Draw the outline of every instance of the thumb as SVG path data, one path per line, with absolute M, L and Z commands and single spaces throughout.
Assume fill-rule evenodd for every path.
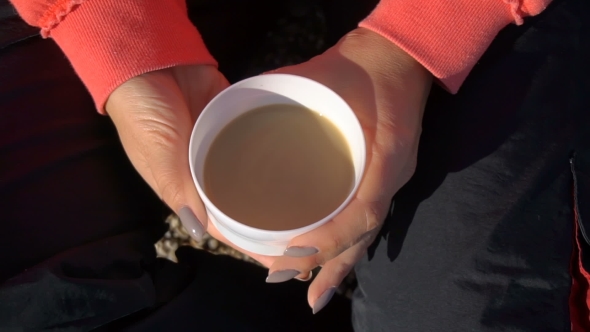
M 178 85 L 171 77 L 162 72 L 153 72 L 130 80 L 115 90 L 108 99 L 106 108 L 116 127 L 125 150 L 131 162 L 143 178 L 160 197 L 180 218 L 184 226 L 197 241 L 201 240 L 207 228 L 207 218 L 206 211 L 193 183 L 188 160 L 188 146 L 193 122 L 190 112 Z
M 179 217 L 183 225 L 188 231 L 190 235 L 200 242 L 207 229 L 207 216 L 205 208 L 195 188 L 191 174 L 187 155 L 189 135 L 182 135 L 166 146 L 166 148 L 157 149 L 157 154 L 152 155 L 149 161 L 150 170 L 155 183 L 156 191 L 166 203 Z

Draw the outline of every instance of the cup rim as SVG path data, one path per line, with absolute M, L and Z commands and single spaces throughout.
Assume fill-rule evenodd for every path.
M 237 227 L 261 235 L 287 235 L 293 233 L 302 234 L 317 227 L 331 220 L 348 206 L 356 194 L 364 176 L 366 164 L 366 139 L 361 124 L 353 110 L 347 102 L 338 94 L 328 87 L 321 83 L 306 77 L 291 74 L 275 73 L 270 73 L 246 78 L 231 85 L 217 94 L 203 109 L 193 127 L 190 138 L 188 151 L 189 157 L 189 164 L 192 180 L 206 209 L 211 209 L 214 214 L 223 216 L 224 220 L 222 221 L 217 218 L 217 221 L 224 224 L 228 223 L 233 224 Z M 283 77 L 290 79 L 301 80 L 325 90 L 328 95 L 342 103 L 353 116 L 354 125 L 358 128 L 361 134 L 361 160 L 359 170 L 359 180 L 355 174 L 355 184 L 344 201 L 334 210 L 330 214 L 319 220 L 305 226 L 297 228 L 285 230 L 270 230 L 253 227 L 238 221 L 230 217 L 222 211 L 209 199 L 201 185 L 194 171 L 195 165 L 195 161 L 192 157 L 192 153 L 195 148 L 194 137 L 197 129 L 204 113 L 219 99 L 228 91 L 238 88 L 247 83 L 267 76 L 274 76 Z M 246 236 L 241 232 L 236 232 L 234 225 L 226 225 L 226 228 L 241 236 Z

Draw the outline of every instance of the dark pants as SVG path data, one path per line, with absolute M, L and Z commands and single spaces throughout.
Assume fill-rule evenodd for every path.
M 586 178 L 590 173 L 590 28 L 590 2 L 583 0 L 556 0 L 541 15 L 527 20 L 523 26 L 509 26 L 501 32 L 469 77 L 457 95 L 450 95 L 437 88 L 433 88 L 425 115 L 416 173 L 409 183 L 395 196 L 391 212 L 379 238 L 356 269 L 360 283 L 353 300 L 353 317 L 355 328 L 362 331 L 570 331 L 570 304 L 585 304 L 585 299 L 570 302 L 571 285 L 570 264 L 573 255 L 575 225 L 572 162 L 579 181 L 579 204 L 582 220 L 590 204 L 590 196 L 582 196 L 590 187 Z
M 590 189 L 590 132 L 584 130 L 590 123 L 589 6 L 587 0 L 557 0 L 540 16 L 527 20 L 525 26 L 505 28 L 455 96 L 434 87 L 426 113 L 416 175 L 397 195 L 381 236 L 356 268 L 360 284 L 354 295 L 352 322 L 358 331 L 570 331 L 570 303 L 575 304 L 570 269 L 574 246 L 574 198 L 578 197 L 580 222 L 590 207 L 585 192 Z M 36 29 L 27 27 L 0 1 L 0 296 L 0 330 L 99 330 L 306 331 L 345 331 L 350 329 L 350 304 L 338 296 L 318 315 L 312 316 L 306 302 L 306 284 L 293 281 L 280 285 L 265 285 L 266 271 L 250 264 L 184 247 L 177 252 L 179 264 L 156 258 L 153 243 L 162 236 L 168 211 L 133 170 L 122 149 L 109 118 L 98 116 L 87 93 L 52 40 L 41 40 Z M 277 17 L 302 1 L 189 1 L 191 15 L 223 72 L 233 81 L 271 68 L 255 65 L 266 34 Z M 322 3 L 329 31 L 328 45 L 353 26 L 368 10 L 348 7 L 362 2 L 353 0 Z M 590 247 L 580 234 L 582 254 Z M 301 52 L 300 61 L 314 54 Z M 574 174 L 578 185 L 574 196 Z

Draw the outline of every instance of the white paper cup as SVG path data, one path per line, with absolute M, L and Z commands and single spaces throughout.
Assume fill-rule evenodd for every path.
M 224 237 L 239 247 L 254 253 L 272 256 L 281 256 L 291 239 L 319 227 L 341 212 L 353 197 L 363 176 L 366 159 L 366 151 L 364 134 L 357 118 L 346 102 L 337 94 L 322 84 L 300 76 L 281 74 L 268 74 L 250 78 L 239 82 L 224 90 L 207 105 L 197 120 L 190 139 L 189 154 L 190 169 L 198 192 L 206 208 L 210 220 Z M 321 220 L 301 228 L 279 231 L 264 230 L 251 227 L 229 217 L 212 203 L 204 191 L 204 163 L 210 147 L 219 132 L 234 119 L 248 111 L 270 104 L 292 104 L 301 105 L 326 117 L 340 129 L 349 146 L 355 170 L 355 180 L 353 189 L 338 208 Z

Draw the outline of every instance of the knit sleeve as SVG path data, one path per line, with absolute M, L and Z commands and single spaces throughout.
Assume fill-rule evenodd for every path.
M 39 27 L 42 36 L 53 38 L 65 54 L 94 99 L 97 109 L 102 112 L 105 102 L 112 91 L 127 80 L 143 73 L 176 65 L 197 64 L 217 64 L 206 48 L 199 33 L 188 19 L 186 6 L 183 0 L 11 0 L 20 15 L 28 24 Z
M 537 15 L 544 10 L 551 0 L 426 0 L 422 1 L 404 0 L 382 0 L 376 8 L 359 26 L 369 29 L 382 35 L 409 53 L 427 69 L 452 93 L 456 93 L 472 69 L 501 29 L 511 23 L 523 24 L 523 17 Z

